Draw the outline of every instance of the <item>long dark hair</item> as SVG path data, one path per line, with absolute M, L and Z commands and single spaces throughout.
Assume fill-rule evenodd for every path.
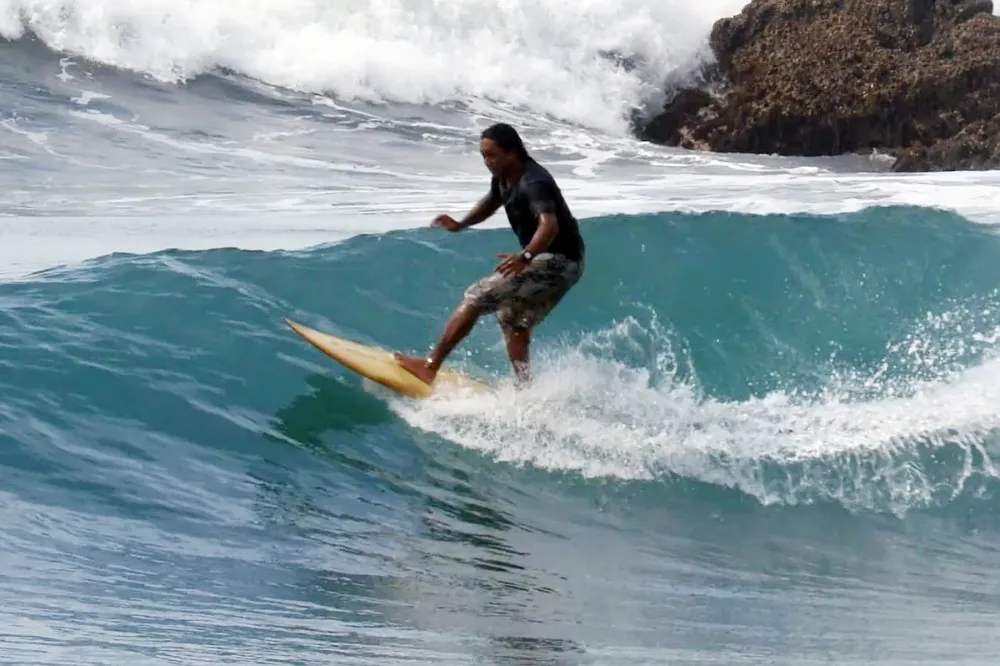
M 533 158 L 529 155 L 519 134 L 511 125 L 504 123 L 496 123 L 484 129 L 481 135 L 481 139 L 492 139 L 504 152 L 514 152 L 522 162 L 534 162 Z

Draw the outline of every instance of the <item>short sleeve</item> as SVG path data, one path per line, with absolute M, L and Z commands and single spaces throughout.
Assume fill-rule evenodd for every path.
M 522 188 L 523 194 L 528 202 L 532 214 L 536 216 L 547 213 L 554 214 L 556 211 L 556 201 L 555 192 L 552 184 L 543 180 L 535 180 L 524 184 Z

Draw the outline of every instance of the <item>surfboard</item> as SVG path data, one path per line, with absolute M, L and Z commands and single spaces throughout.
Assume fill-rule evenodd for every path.
M 286 324 L 296 333 L 319 350 L 345 367 L 402 395 L 419 399 L 465 391 L 479 393 L 492 390 L 489 384 L 453 369 L 441 368 L 433 384 L 427 384 L 401 366 L 390 351 L 332 335 L 286 318 Z

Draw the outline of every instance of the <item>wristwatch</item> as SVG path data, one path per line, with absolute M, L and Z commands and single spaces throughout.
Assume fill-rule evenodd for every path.
M 532 259 L 534 255 L 530 252 L 526 250 L 522 250 L 521 256 L 525 258 L 529 263 Z

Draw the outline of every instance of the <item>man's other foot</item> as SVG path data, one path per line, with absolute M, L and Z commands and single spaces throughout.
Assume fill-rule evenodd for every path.
M 437 374 L 437 370 L 431 367 L 427 359 L 413 356 L 404 355 L 399 352 L 395 352 L 394 356 L 397 362 L 405 369 L 423 381 L 428 384 L 432 384 Z

